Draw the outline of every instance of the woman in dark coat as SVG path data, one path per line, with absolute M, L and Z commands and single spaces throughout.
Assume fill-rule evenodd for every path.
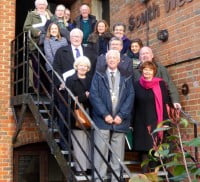
M 166 105 L 169 101 L 168 93 L 165 82 L 160 78 L 154 77 L 157 70 L 156 65 L 152 62 L 147 61 L 141 65 L 142 76 L 141 76 L 140 80 L 134 83 L 135 95 L 135 102 L 133 122 L 134 136 L 134 147 L 133 145 L 134 150 L 139 152 L 143 161 L 145 158 L 146 160 L 148 152 L 153 146 L 153 142 L 152 138 L 150 134 L 154 131 L 159 123 L 167 119 L 168 119 L 167 108 L 166 110 Z M 154 135 L 156 141 L 162 141 L 163 137 L 163 132 L 160 132 Z M 147 172 L 144 167 L 143 172 Z
M 88 40 L 88 46 L 93 47 L 96 49 L 98 55 L 104 54 L 106 53 L 108 49 L 108 45 L 109 41 L 113 36 L 113 35 L 114 34 L 110 33 L 108 24 L 107 23 L 105 20 L 100 20 L 96 23 L 95 28 L 95 29 L 93 33 L 89 35 Z
M 89 111 L 90 106 L 88 97 L 89 95 L 89 91 L 91 80 L 91 79 L 87 74 L 87 73 L 90 69 L 91 65 L 89 60 L 88 58 L 84 56 L 80 56 L 75 60 L 74 65 L 74 69 L 76 70 L 75 74 L 70 77 L 66 80 L 66 85 L 71 91 L 81 104 L 82 104 L 86 111 Z M 81 171 L 87 171 L 87 169 L 90 169 L 89 162 L 76 141 L 72 134 L 72 143 L 74 150 L 74 154 L 76 158 L 79 162 L 79 164 L 75 164 L 76 171 L 77 175 L 81 175 Z M 79 128 L 75 126 L 75 121 L 72 117 L 72 121 L 71 125 L 74 134 L 78 140 L 86 154 L 88 154 L 89 157 L 90 155 L 90 145 L 89 140 L 85 132 Z M 80 167 L 81 164 L 81 169 Z

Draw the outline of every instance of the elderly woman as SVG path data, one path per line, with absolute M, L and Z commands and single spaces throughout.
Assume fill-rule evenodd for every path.
M 35 10 L 30 12 L 29 11 L 25 21 L 24 26 L 24 31 L 29 31 L 30 29 L 32 37 L 35 41 L 37 44 L 39 41 L 40 35 L 43 33 L 45 24 L 46 24 L 47 20 L 49 20 L 52 15 L 50 11 L 47 8 L 48 5 L 47 0 L 35 0 Z M 30 43 L 29 47 L 31 51 L 35 49 L 33 45 L 31 44 Z
M 134 86 L 135 90 L 135 102 L 133 122 L 134 136 L 134 147 L 133 145 L 134 150 L 139 152 L 142 160 L 146 160 L 148 152 L 153 146 L 153 141 L 151 135 L 154 129 L 156 129 L 157 125 L 164 120 L 168 119 L 167 108 L 166 110 L 166 105 L 169 101 L 168 90 L 167 92 L 166 83 L 161 78 L 155 77 L 157 71 L 157 67 L 153 62 L 147 61 L 141 65 L 142 76 L 140 77 L 139 81 L 135 82 Z M 160 132 L 154 136 L 157 142 L 163 140 L 163 134 L 164 133 Z M 147 168 L 143 168 L 143 172 L 147 172 Z
M 44 36 L 45 38 L 44 30 L 45 28 L 44 27 L 48 19 L 52 16 L 51 12 L 47 9 L 47 6 L 48 4 L 46 0 L 36 0 L 35 3 L 35 10 L 30 12 L 29 11 L 24 24 L 24 31 L 30 31 L 31 33 L 32 38 L 36 43 L 40 44 L 40 48 L 43 50 L 43 46 L 41 46 L 42 43 L 43 45 Z M 38 75 L 33 74 L 33 86 L 38 89 L 42 87 L 39 86 L 37 75 L 38 76 L 42 79 L 39 80 L 41 81 L 40 84 L 41 86 L 41 83 L 45 83 L 46 78 L 44 73 L 40 71 L 38 73 L 38 70 L 42 70 L 37 68 L 40 66 L 45 67 L 45 62 L 41 55 L 39 58 L 41 60 L 38 60 L 36 48 L 29 40 L 30 59 L 32 60 L 33 71 Z M 38 64 L 40 61 L 40 65 Z
M 96 50 L 98 55 L 105 54 L 107 52 L 108 48 L 109 41 L 113 36 L 112 32 L 111 34 L 109 28 L 109 27 L 106 21 L 104 20 L 100 20 L 96 23 L 95 28 L 95 29 L 93 33 L 89 35 L 88 40 L 88 46 L 95 47 Z
M 72 92 L 77 98 L 80 103 L 82 104 L 85 109 L 85 110 L 89 110 L 90 106 L 89 99 L 88 99 L 91 80 L 91 79 L 87 74 L 87 73 L 90 69 L 91 66 L 90 61 L 86 56 L 80 56 L 75 60 L 74 64 L 74 68 L 77 72 L 66 80 L 66 85 Z M 87 159 L 76 141 L 72 135 L 72 142 L 74 150 L 74 154 L 75 156 L 78 160 L 80 165 L 76 164 L 76 173 L 77 175 L 81 175 L 81 170 L 85 171 L 89 168 L 89 163 Z M 73 132 L 76 137 L 81 145 L 86 154 L 90 155 L 90 147 L 88 138 L 84 131 L 83 131 L 75 126 L 75 122 L 72 122 L 72 126 Z M 81 169 L 80 167 L 81 164 Z

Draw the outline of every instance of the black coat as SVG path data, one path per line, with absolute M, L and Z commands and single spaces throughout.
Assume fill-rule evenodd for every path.
M 87 75 L 85 79 L 79 79 L 76 72 L 75 74 L 68 78 L 67 77 L 66 84 L 66 85 L 71 91 L 74 95 L 74 96 L 78 97 L 78 101 L 83 104 L 83 105 L 86 110 L 87 107 L 90 111 L 90 105 L 89 100 L 84 92 L 89 91 L 91 83 L 91 77 Z M 72 128 L 76 128 L 74 123 L 76 122 L 72 116 Z M 74 109 L 74 103 L 72 103 L 72 109 Z
M 139 151 L 147 151 L 153 147 L 153 142 L 151 137 L 148 132 L 147 127 L 149 125 L 151 126 L 152 130 L 153 131 L 157 126 L 157 119 L 156 108 L 154 98 L 154 94 L 152 90 L 153 89 L 144 89 L 140 84 L 138 80 L 134 85 L 135 93 L 134 114 L 133 121 L 134 137 L 134 150 Z M 163 100 L 163 120 L 169 119 L 168 118 L 168 113 L 167 115 L 166 105 L 169 101 L 168 91 L 167 90 L 166 85 L 164 81 L 161 81 L 160 84 Z
M 73 69 L 73 65 L 75 60 L 74 59 L 72 50 L 71 45 L 67 45 L 69 46 L 59 48 L 56 53 L 55 56 L 54 60 L 53 65 L 54 70 L 62 77 L 62 74 L 69 70 Z M 88 57 L 91 63 L 91 69 L 88 73 L 88 75 L 92 76 L 94 73 L 96 65 L 96 60 L 97 56 L 94 50 L 90 48 L 84 47 L 83 45 L 83 55 Z M 60 85 L 60 82 L 56 79 L 55 81 L 56 85 Z
M 88 47 L 94 47 L 98 55 L 104 54 L 106 53 L 108 49 L 108 45 L 110 40 L 113 36 L 113 34 L 109 32 L 106 32 L 101 35 L 101 36 L 97 33 L 95 32 L 91 34 L 90 34 L 88 38 Z

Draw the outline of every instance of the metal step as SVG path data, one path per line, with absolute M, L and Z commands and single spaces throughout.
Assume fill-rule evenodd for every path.
M 75 176 L 77 181 L 86 181 L 87 180 L 86 176 L 82 175 L 84 176 Z M 131 173 L 131 177 L 135 177 L 139 175 L 140 174 L 142 173 L 136 172 L 135 173 Z M 166 173 L 162 171 L 159 171 L 158 174 L 158 176 L 165 176 Z M 125 172 L 123 175 L 124 180 L 125 179 L 129 179 L 130 178 Z M 87 175 L 87 176 L 89 179 L 90 181 L 91 179 L 91 175 Z M 110 176 L 107 176 L 104 180 L 110 179 Z M 167 174 L 168 176 L 168 173 Z
M 64 155 L 68 155 L 69 153 L 69 151 L 61 150 L 61 153 Z
M 34 100 L 34 103 L 37 105 L 44 105 L 42 104 L 46 105 L 50 105 L 50 101 L 46 101 L 38 100 L 40 101 Z
M 123 163 L 126 165 L 131 165 L 140 164 L 142 162 L 138 161 L 124 161 Z
M 85 175 L 81 175 L 83 176 L 75 176 L 76 180 L 79 181 L 86 181 L 87 179 Z M 124 172 L 123 177 L 124 179 L 128 179 L 130 177 L 125 173 Z M 104 181 L 106 181 L 112 178 L 111 177 L 109 174 L 108 176 L 104 178 Z M 132 173 L 132 177 L 136 176 L 140 173 Z M 88 179 L 91 180 L 92 179 L 91 175 L 87 175 Z
M 48 113 L 49 111 L 50 110 L 40 109 L 39 112 L 43 114 L 44 113 Z

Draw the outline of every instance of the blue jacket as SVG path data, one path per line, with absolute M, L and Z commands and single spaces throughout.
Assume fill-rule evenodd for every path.
M 100 129 L 109 130 L 120 132 L 127 132 L 128 129 L 130 125 L 130 121 L 132 108 L 134 100 L 134 91 L 132 81 L 132 77 L 130 76 L 126 76 L 120 73 L 120 77 L 119 94 L 118 104 L 116 110 L 116 115 L 120 116 L 122 118 L 122 122 L 120 125 L 110 124 L 106 123 L 104 119 L 108 114 L 112 115 L 112 105 L 109 87 L 109 84 L 106 72 L 105 71 L 101 72 L 97 71 L 94 76 L 92 81 L 89 98 L 92 106 L 92 116 L 93 120 L 98 128 Z

